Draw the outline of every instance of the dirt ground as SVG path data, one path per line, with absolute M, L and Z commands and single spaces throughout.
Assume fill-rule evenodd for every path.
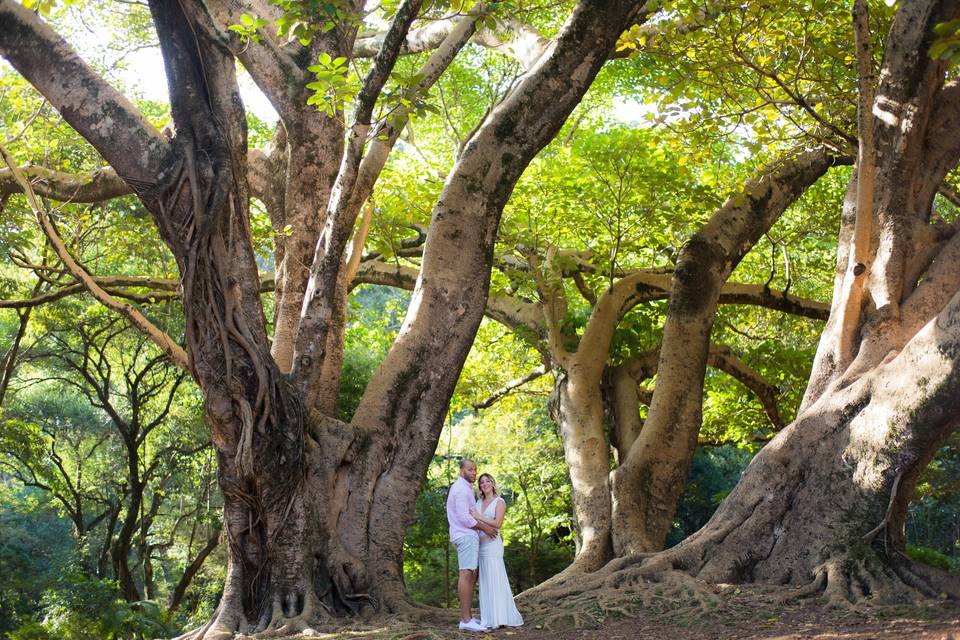
M 724 623 L 693 624 L 682 626 L 666 621 L 658 621 L 656 617 L 628 619 L 607 622 L 597 629 L 570 630 L 559 632 L 532 629 L 517 633 L 503 631 L 491 634 L 492 638 L 515 640 L 549 639 L 554 640 L 621 640 L 648 639 L 653 640 L 738 639 L 799 640 L 815 639 L 826 640 L 857 640 L 906 638 L 928 640 L 960 640 L 960 611 L 954 610 L 944 618 L 931 620 L 923 616 L 911 616 L 888 618 L 837 617 L 815 605 L 785 612 L 781 615 L 763 620 L 731 620 Z
M 920 607 L 877 607 L 855 611 L 832 610 L 816 600 L 807 600 L 770 607 L 768 598 L 756 598 L 756 607 L 751 607 L 751 596 L 744 594 L 734 611 L 702 618 L 695 616 L 678 617 L 675 612 L 649 613 L 618 619 L 608 619 L 584 628 L 545 628 L 533 619 L 521 628 L 501 629 L 487 633 L 469 633 L 456 631 L 456 614 L 451 612 L 449 624 L 418 625 L 386 622 L 376 625 L 361 625 L 337 629 L 318 629 L 310 636 L 325 640 L 465 640 L 469 638 L 480 640 L 719 640 L 746 639 L 783 640 L 863 640 L 903 638 L 925 640 L 960 640 L 960 604 L 935 601 Z

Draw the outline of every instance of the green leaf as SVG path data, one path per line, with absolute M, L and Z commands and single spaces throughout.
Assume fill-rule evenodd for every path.
M 941 36 L 954 35 L 960 28 L 960 19 L 955 19 L 946 22 L 938 23 L 933 30 L 936 35 Z

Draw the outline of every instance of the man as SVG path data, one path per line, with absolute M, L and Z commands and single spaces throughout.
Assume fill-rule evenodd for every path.
M 460 607 L 459 630 L 481 632 L 486 630 L 477 619 L 472 617 L 471 610 L 473 591 L 477 581 L 477 573 L 479 554 L 479 530 L 494 538 L 498 534 L 496 529 L 471 517 L 470 510 L 476 503 L 473 485 L 477 475 L 477 463 L 465 458 L 461 460 L 459 477 L 450 487 L 446 505 L 450 538 L 457 550 L 459 571 L 458 582 L 458 595 Z

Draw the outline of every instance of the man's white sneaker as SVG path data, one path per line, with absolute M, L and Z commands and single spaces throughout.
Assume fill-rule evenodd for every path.
M 471 621 L 479 625 L 483 626 L 481 620 L 475 617 L 473 617 L 472 619 L 471 617 Z
M 461 621 L 459 624 L 459 630 L 464 631 L 479 632 L 483 632 L 487 629 L 479 623 L 474 619 L 469 620 L 471 621 L 463 622 Z

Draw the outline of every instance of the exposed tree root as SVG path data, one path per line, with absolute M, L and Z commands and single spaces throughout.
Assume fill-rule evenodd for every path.
M 725 600 L 720 590 L 679 571 L 656 571 L 649 575 L 643 564 L 634 557 L 611 563 L 602 570 L 575 580 L 565 580 L 545 589 L 532 590 L 524 593 L 520 599 L 521 607 L 529 618 L 543 624 L 545 628 L 572 626 L 598 626 L 604 619 L 637 616 L 644 612 L 666 614 L 679 619 L 698 618 L 724 607 Z
M 914 563 L 904 556 L 886 562 L 873 552 L 862 558 L 841 557 L 832 559 L 817 567 L 810 582 L 801 586 L 710 584 L 691 575 L 685 568 L 686 550 L 650 555 L 641 555 L 618 559 L 596 573 L 558 580 L 518 595 L 518 602 L 528 620 L 546 628 L 599 626 L 605 619 L 656 614 L 681 624 L 739 617 L 754 618 L 768 611 L 771 616 L 785 604 L 805 598 L 820 597 L 832 608 L 853 615 L 867 616 L 891 606 L 929 606 L 933 599 L 960 598 L 960 580 L 925 566 Z
M 331 614 L 324 604 L 318 599 L 312 589 L 308 589 L 303 601 L 303 606 L 299 613 L 295 613 L 295 597 L 293 598 L 294 602 L 289 603 L 287 608 L 291 615 L 284 611 L 283 601 L 279 595 L 274 596 L 270 619 L 265 628 L 256 636 L 264 638 L 284 637 L 294 635 L 315 628 L 321 624 L 329 623 L 332 618 Z
M 814 596 L 823 596 L 830 606 L 860 613 L 878 605 L 909 605 L 920 606 L 932 599 L 960 599 L 960 579 L 913 561 L 896 551 L 887 562 L 882 562 L 877 556 L 855 559 L 847 557 L 828 561 L 816 569 L 814 579 L 808 584 L 787 595 L 786 600 Z
M 401 598 L 391 598 L 383 603 L 382 611 L 390 616 L 390 620 L 421 624 L 446 624 L 455 620 L 457 614 L 451 610 L 436 607 L 416 602 L 405 596 Z
M 893 558 L 892 569 L 902 581 L 911 587 L 930 597 L 941 599 L 947 599 L 960 600 L 960 577 L 951 575 L 939 570 L 913 561 L 898 551 Z
M 235 625 L 231 623 L 225 623 L 221 618 L 221 610 L 219 607 L 211 619 L 205 625 L 187 632 L 173 639 L 176 640 L 227 640 L 234 637 L 236 630 Z
M 434 639 L 430 631 L 420 632 L 423 626 L 447 626 L 455 623 L 456 612 L 414 602 L 405 595 L 381 595 L 379 602 L 379 613 L 368 607 L 359 615 L 336 615 L 317 595 L 312 589 L 307 589 L 305 594 L 274 595 L 269 609 L 258 625 L 249 624 L 237 608 L 220 606 L 207 624 L 182 635 L 174 640 L 238 640 L 310 636 L 324 633 L 335 633 L 346 638 L 355 632 L 360 637 L 368 637 L 388 621 L 391 629 L 408 625 L 411 638 Z

